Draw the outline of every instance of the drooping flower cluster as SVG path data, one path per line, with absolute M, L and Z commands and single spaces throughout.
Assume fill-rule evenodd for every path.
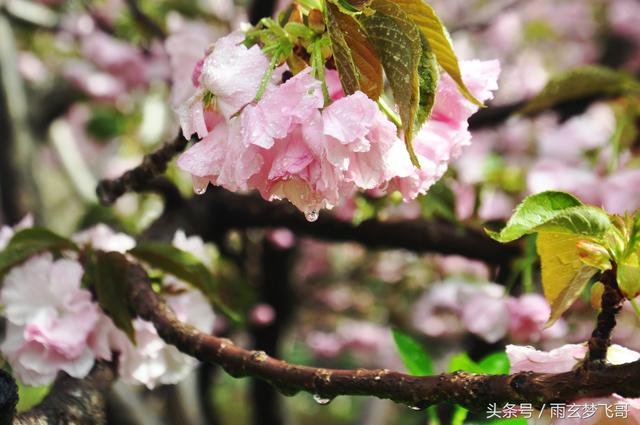
M 470 139 L 466 120 L 478 108 L 461 96 L 452 79 L 444 76 L 438 90 L 432 119 L 416 136 L 415 147 L 422 165 L 420 170 L 413 167 L 395 126 L 380 110 L 377 104 L 360 91 L 345 97 L 334 72 L 326 69 L 326 81 L 332 102 L 326 106 L 320 83 L 308 68 L 291 77 L 285 66 L 276 69 L 271 78 L 263 82 L 270 62 L 258 45 L 247 48 L 243 43 L 245 34 L 237 32 L 218 40 L 194 71 L 194 82 L 198 89 L 193 96 L 177 108 L 185 138 L 195 133 L 201 140 L 179 158 L 178 165 L 192 175 L 196 193 L 203 193 L 209 183 L 234 191 L 258 190 L 266 200 L 288 199 L 310 219 L 315 219 L 320 209 L 330 209 L 356 191 L 378 188 L 401 191 L 407 201 L 424 192 L 445 172 L 448 163 Z M 498 62 L 462 62 L 463 72 L 471 91 L 481 100 L 490 99 L 492 90 L 497 89 Z M 264 94 L 258 92 L 264 85 Z
M 134 320 L 136 346 L 129 339 L 100 308 L 89 290 L 82 288 L 83 268 L 77 258 L 67 257 L 55 260 L 52 254 L 44 253 L 33 257 L 11 270 L 4 279 L 0 296 L 0 304 L 3 308 L 2 314 L 7 321 L 6 337 L 0 346 L 0 351 L 8 361 L 19 380 L 27 385 L 47 385 L 54 380 L 58 372 L 63 371 L 76 378 L 84 378 L 97 360 L 113 360 L 113 353 L 118 353 L 119 376 L 127 383 L 143 384 L 150 388 L 158 384 L 176 383 L 182 379 L 194 368 L 196 361 L 163 341 L 152 324 L 141 319 Z M 180 320 L 194 326 L 202 332 L 212 332 L 215 317 L 210 305 L 202 294 L 173 277 L 167 276 L 163 285 L 173 289 L 165 298 Z M 106 251 L 124 252 L 135 246 L 135 240 L 123 234 L 117 234 L 103 224 L 74 235 L 73 240 L 80 245 Z M 206 256 L 202 239 L 195 237 L 189 237 L 178 231 L 174 238 L 174 245 L 206 260 Z M 1 235 L 10 237 L 14 230 L 2 227 Z

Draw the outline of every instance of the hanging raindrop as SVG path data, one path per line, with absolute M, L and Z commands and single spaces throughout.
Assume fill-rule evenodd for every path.
M 313 397 L 313 398 L 317 403 L 321 405 L 325 405 L 329 404 L 332 400 L 332 398 L 326 397 L 324 397 L 318 394 L 314 394 Z
M 313 209 L 314 210 L 307 211 L 305 214 L 306 220 L 310 222 L 316 222 L 319 216 L 319 212 L 317 210 Z

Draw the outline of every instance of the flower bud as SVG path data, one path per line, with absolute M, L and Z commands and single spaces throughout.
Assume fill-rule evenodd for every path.
M 597 282 L 592 285 L 591 290 L 591 301 L 592 307 L 596 310 L 601 310 L 602 297 L 604 293 L 605 287 L 602 282 Z
M 578 255 L 583 263 L 597 268 L 602 271 L 611 269 L 610 257 L 608 251 L 600 244 L 587 240 L 579 240 L 576 244 Z
M 322 13 L 319 9 L 313 9 L 309 11 L 308 19 L 308 23 L 309 27 L 317 34 L 321 34 L 325 32 L 325 28 L 324 17 Z

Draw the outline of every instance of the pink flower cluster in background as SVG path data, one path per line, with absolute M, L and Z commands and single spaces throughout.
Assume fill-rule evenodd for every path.
M 424 192 L 445 172 L 448 162 L 459 154 L 461 147 L 469 143 L 471 136 L 467 129 L 467 118 L 478 109 L 460 95 L 453 81 L 444 75 L 437 94 L 432 120 L 416 135 L 415 147 L 422 165 L 420 170 L 414 168 L 394 125 L 380 110 L 377 104 L 360 92 L 344 97 L 334 71 L 327 71 L 327 83 L 333 102 L 325 106 L 320 82 L 312 76 L 309 68 L 283 82 L 283 67 L 276 70 L 268 82 L 263 97 L 255 101 L 269 61 L 257 45 L 249 48 L 243 45 L 244 33 L 236 32 L 218 40 L 201 62 L 196 65 L 194 77 L 196 92 L 177 108 L 185 138 L 196 133 L 200 141 L 179 158 L 177 165 L 192 175 L 196 193 L 203 193 L 209 183 L 234 191 L 258 190 L 266 200 L 288 199 L 311 220 L 317 218 L 318 210 L 332 208 L 358 190 L 381 188 L 400 190 L 407 201 Z M 481 100 L 490 99 L 495 88 L 499 69 L 497 61 L 481 62 L 462 62 L 463 73 L 470 89 Z
M 550 313 L 550 307 L 542 295 L 532 293 L 516 297 L 504 295 L 504 286 L 486 282 L 469 282 L 465 280 L 449 279 L 449 280 L 435 284 L 420 297 L 415 304 L 412 316 L 413 327 L 431 337 L 452 336 L 467 331 L 476 335 L 490 343 L 496 342 L 507 336 L 513 341 L 526 342 L 539 342 L 546 339 L 560 338 L 566 334 L 566 323 L 559 321 L 546 331 L 544 327 Z

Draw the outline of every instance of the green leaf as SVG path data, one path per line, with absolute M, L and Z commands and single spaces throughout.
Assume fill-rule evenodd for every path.
M 484 373 L 491 374 L 509 374 L 510 364 L 509 359 L 506 353 L 501 351 L 490 354 L 483 358 L 478 364 Z
M 589 206 L 579 206 L 565 209 L 561 211 L 554 217 L 535 229 L 536 232 L 546 232 L 567 233 L 575 235 L 580 235 L 599 240 L 603 238 L 612 225 L 611 221 L 608 214 L 600 208 Z
M 454 425 L 463 425 L 469 413 L 469 411 L 465 408 L 461 406 L 457 405 L 456 405 L 454 409 L 453 415 L 451 420 L 451 424 Z
M 421 36 L 422 48 L 422 54 L 420 60 L 418 69 L 419 83 L 419 103 L 415 123 L 415 127 L 416 131 L 420 129 L 424 123 L 430 117 L 434 105 L 436 92 L 439 76 L 438 64 L 435 56 L 428 42 L 424 36 Z
M 107 252 L 97 251 L 88 255 L 87 261 L 85 261 L 85 275 L 83 279 L 91 284 L 95 289 L 97 300 L 100 306 L 111 318 L 116 326 L 120 329 L 135 343 L 135 333 L 132 322 L 133 318 L 129 304 L 128 297 L 128 289 L 126 276 L 129 265 L 125 256 L 117 252 Z
M 577 244 L 583 237 L 566 233 L 546 232 L 540 232 L 537 238 L 537 248 L 541 259 L 542 275 L 542 282 L 544 294 L 551 307 L 551 314 L 546 326 L 551 326 L 573 303 L 580 295 L 591 278 L 597 273 L 598 269 L 587 265 L 582 262 L 579 255 Z
M 331 41 L 333 56 L 344 92 L 348 95 L 360 90 L 373 100 L 377 100 L 380 96 L 384 87 L 383 82 L 382 66 L 373 48 L 366 37 L 358 22 L 352 17 L 340 11 L 334 4 L 329 3 L 327 9 L 327 26 Z
M 241 320 L 239 315 L 227 306 L 218 296 L 218 289 L 213 276 L 209 270 L 197 257 L 190 253 L 179 249 L 171 245 L 162 243 L 146 241 L 138 243 L 136 247 L 129 251 L 130 254 L 154 267 L 159 269 L 191 284 L 200 290 L 210 301 L 214 306 L 229 318 L 237 322 Z
M 370 15 L 362 14 L 360 20 L 368 39 L 373 46 L 381 62 L 393 93 L 395 102 L 398 106 L 402 122 L 405 142 L 409 155 L 413 164 L 419 168 L 419 162 L 413 148 L 412 142 L 420 95 L 420 84 L 418 70 L 422 54 L 422 47 L 420 31 L 416 25 L 400 7 L 390 0 L 373 0 L 370 7 L 376 12 Z
M 484 372 L 481 366 L 470 358 L 467 353 L 458 353 L 451 358 L 449 364 L 448 372 L 463 371 L 471 373 L 480 374 L 484 373 Z
M 640 83 L 624 72 L 597 65 L 585 65 L 559 74 L 552 78 L 543 89 L 519 111 L 523 114 L 535 113 L 565 102 L 597 96 L 608 96 L 635 95 L 640 94 Z
M 518 206 L 504 228 L 499 233 L 487 230 L 487 233 L 494 239 L 500 242 L 510 242 L 519 238 L 526 234 L 534 232 L 537 227 L 549 221 L 557 216 L 565 209 L 582 205 L 581 201 L 568 193 L 553 191 L 546 191 L 528 197 L 521 203 Z
M 422 0 L 393 0 L 399 6 L 400 6 L 419 28 L 428 41 L 434 53 L 439 64 L 452 78 L 456 83 L 461 93 L 470 101 L 479 106 L 483 106 L 482 102 L 476 99 L 470 92 L 463 81 L 457 57 L 454 51 L 452 43 L 448 32 L 433 8 Z
M 394 329 L 392 332 L 395 343 L 399 354 L 406 368 L 411 375 L 418 376 L 429 376 L 434 374 L 432 359 L 420 343 L 410 336 Z
M 78 249 L 76 245 L 70 240 L 60 236 L 44 228 L 33 227 L 21 230 L 15 233 L 4 250 L 0 252 L 0 278 L 17 264 L 22 262 L 38 252 L 47 251 L 74 250 Z
M 333 6 L 338 9 L 341 13 L 346 14 L 352 16 L 356 16 L 362 13 L 368 13 L 368 6 L 371 2 L 371 0 L 328 0 L 327 6 Z
M 638 256 L 633 252 L 624 262 L 618 264 L 617 277 L 618 284 L 625 297 L 629 299 L 633 299 L 640 294 L 640 266 Z

